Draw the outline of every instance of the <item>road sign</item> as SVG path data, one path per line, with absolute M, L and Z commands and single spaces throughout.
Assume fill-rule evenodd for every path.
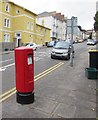
M 77 36 L 78 32 L 77 21 L 77 17 L 73 17 L 73 19 L 69 19 L 67 19 L 67 34 L 71 34 L 72 33 L 71 28 L 72 30 L 72 20 L 73 20 L 73 34 L 76 34 Z

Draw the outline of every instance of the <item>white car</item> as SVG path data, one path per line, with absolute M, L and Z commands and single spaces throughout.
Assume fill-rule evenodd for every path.
M 87 44 L 88 45 L 95 45 L 96 44 L 95 40 L 91 39 L 88 39 Z
M 37 45 L 34 43 L 27 43 L 26 46 L 27 47 L 33 48 L 33 50 L 37 50 Z

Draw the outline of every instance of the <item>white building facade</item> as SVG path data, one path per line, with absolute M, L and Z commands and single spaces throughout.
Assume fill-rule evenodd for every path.
M 60 39 L 65 40 L 66 32 L 66 21 L 63 14 L 62 16 L 61 13 L 56 13 L 56 11 L 53 12 L 49 12 L 51 13 L 46 12 L 39 14 L 36 21 L 37 21 L 38 24 L 44 24 L 44 26 L 50 28 L 51 29 L 51 33 L 50 34 L 51 40 L 62 40 Z

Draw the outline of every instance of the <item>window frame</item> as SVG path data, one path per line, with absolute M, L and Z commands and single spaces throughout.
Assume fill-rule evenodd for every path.
M 34 23 L 32 21 L 31 26 L 31 30 L 34 30 Z
M 27 30 L 30 30 L 30 21 L 28 21 L 27 24 Z
M 4 18 L 4 27 L 9 28 L 10 28 L 10 19 L 8 18 Z
M 6 3 L 5 10 L 6 12 L 10 12 L 10 8 L 8 3 Z M 7 9 L 7 7 L 8 7 L 8 8 Z
M 19 14 L 21 12 L 18 10 L 16 10 L 16 14 Z
M 4 36 L 4 42 L 10 42 L 10 34 L 9 33 L 5 33 Z

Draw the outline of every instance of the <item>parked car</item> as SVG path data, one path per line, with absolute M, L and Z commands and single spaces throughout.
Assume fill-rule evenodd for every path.
M 57 42 L 53 49 L 51 53 L 51 57 L 52 59 L 57 58 L 61 58 L 69 60 L 70 58 L 71 51 L 71 47 L 70 43 L 69 43 L 65 41 L 61 40 L 62 41 Z M 74 48 L 73 50 L 73 55 L 74 53 Z
M 32 50 L 37 50 L 37 45 L 34 43 L 26 43 L 26 47 L 29 47 L 34 49 Z
M 70 43 L 71 46 L 71 41 L 74 45 L 75 41 L 74 40 L 72 41 L 68 39 L 67 38 L 66 42 Z
M 88 45 L 95 45 L 96 43 L 96 41 L 92 39 L 88 39 L 87 44 Z
M 53 47 L 56 43 L 56 41 L 51 41 L 47 43 L 47 47 Z
M 78 43 L 78 40 L 76 39 L 73 41 L 76 43 Z
M 94 39 L 94 40 L 97 45 L 98 41 L 98 40 Z
M 79 39 L 78 42 L 79 43 L 81 43 L 85 41 L 83 39 Z

